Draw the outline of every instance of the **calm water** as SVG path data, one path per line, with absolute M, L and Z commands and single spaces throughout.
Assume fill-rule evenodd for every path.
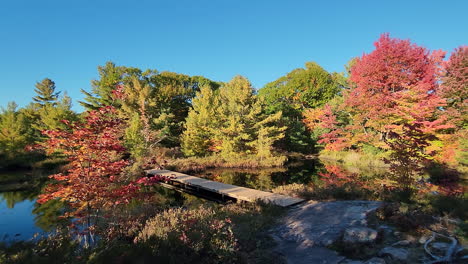
M 33 211 L 35 207 L 35 198 L 25 197 L 19 192 L 6 192 L 4 193 L 0 193 L 0 240 L 25 240 L 31 238 L 36 233 L 44 231 L 39 226 L 35 224 L 35 215 Z M 20 200 L 15 198 L 20 197 Z
M 25 182 L 20 184 L 13 182 L 16 179 L 25 180 L 42 176 L 40 172 L 22 171 L 16 171 L 8 173 L 4 172 L 0 173 L 0 184 L 3 189 L 14 189 L 21 185 L 23 190 L 0 192 L 0 241 L 27 240 L 33 237 L 35 233 L 43 234 L 50 231 L 62 221 L 58 217 L 61 213 L 63 206 L 60 202 L 54 201 L 41 205 L 36 203 L 36 199 L 43 186 L 39 181 L 33 181 Z

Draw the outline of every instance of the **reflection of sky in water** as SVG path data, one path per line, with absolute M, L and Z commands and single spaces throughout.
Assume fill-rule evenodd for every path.
M 0 192 L 0 240 L 27 240 L 31 238 L 36 233 L 41 232 L 40 228 L 36 226 L 34 221 L 35 215 L 31 212 L 34 208 L 35 200 L 25 200 L 14 204 L 13 208 L 8 208 L 7 203 Z

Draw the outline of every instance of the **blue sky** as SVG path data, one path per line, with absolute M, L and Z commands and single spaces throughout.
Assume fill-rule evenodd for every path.
M 73 98 L 75 110 L 82 111 L 77 101 L 83 98 L 79 88 L 90 90 L 90 80 L 97 78 L 97 67 L 110 60 L 120 65 L 171 71 L 192 75 L 202 75 L 214 80 L 227 81 L 238 74 L 248 77 L 257 89 L 296 68 L 302 67 L 306 61 L 315 61 L 329 71 L 343 71 L 343 65 L 351 58 L 373 50 L 373 43 L 381 33 L 388 32 L 394 37 L 410 40 L 429 49 L 441 49 L 450 51 L 463 44 L 468 44 L 468 1 L 461 0 L 433 1 L 387 1 L 337 1 L 273 1 L 196 0 L 184 1 L 121 1 L 87 0 L 73 1 L 55 0 L 0 0 L 0 107 L 13 100 L 21 106 L 26 105 L 34 94 L 34 83 L 48 77 L 55 81 L 58 90 L 65 91 Z

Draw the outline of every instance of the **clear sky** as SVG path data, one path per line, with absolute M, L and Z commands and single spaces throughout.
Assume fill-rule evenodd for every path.
M 175 1 L 63 0 L 0 0 L 0 106 L 5 106 L 8 101 L 14 100 L 21 106 L 26 105 L 34 94 L 34 83 L 48 77 L 55 81 L 58 90 L 66 91 L 73 99 L 75 110 L 82 111 L 77 101 L 83 98 L 79 88 L 90 90 L 90 80 L 97 78 L 97 66 L 111 60 L 119 65 L 173 71 L 190 75 L 202 75 L 214 80 L 227 81 L 238 74 L 248 77 L 257 89 L 296 68 L 302 67 L 306 61 L 315 61 L 329 71 L 343 71 L 343 65 L 351 58 L 373 50 L 373 43 L 381 33 L 389 32 L 391 36 L 410 40 L 429 49 L 441 49 L 450 51 L 463 44 L 468 44 L 468 0 L 423 1 L 409 0 L 402 1 L 384 0 L 361 1 L 357 0 L 310 1 L 200 0 Z

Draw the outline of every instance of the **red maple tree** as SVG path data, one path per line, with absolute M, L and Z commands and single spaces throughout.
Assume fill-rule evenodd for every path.
M 88 232 L 94 226 L 101 216 L 101 212 L 111 210 L 117 206 L 128 203 L 139 194 L 141 185 L 153 184 L 163 179 L 163 177 L 142 178 L 135 181 L 122 171 L 129 163 L 121 157 L 125 150 L 122 144 L 122 127 L 124 123 L 116 114 L 114 107 L 108 106 L 95 111 L 88 112 L 83 122 L 71 123 L 64 121 L 68 126 L 67 130 L 42 131 L 49 138 L 41 146 L 48 154 L 59 153 L 68 159 L 67 171 L 49 176 L 55 181 L 48 185 L 37 201 L 39 203 L 43 203 L 53 199 L 58 199 L 68 204 L 71 210 L 63 216 L 81 219 L 85 219 Z

